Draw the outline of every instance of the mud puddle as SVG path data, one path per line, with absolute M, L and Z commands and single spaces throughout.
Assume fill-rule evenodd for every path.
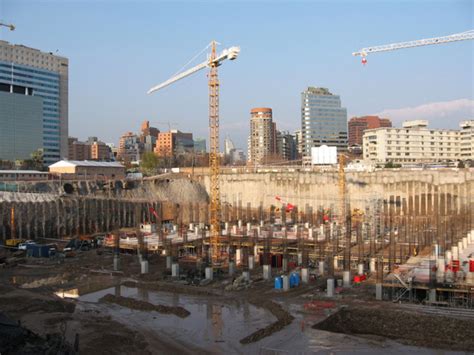
M 258 330 L 275 322 L 275 317 L 269 312 L 264 309 L 256 307 L 245 301 L 226 301 L 214 299 L 207 299 L 201 296 L 192 296 L 173 293 L 153 291 L 137 288 L 131 288 L 123 286 L 118 286 L 78 297 L 80 302 L 97 303 L 100 299 L 108 294 L 112 294 L 118 297 L 127 297 L 157 305 L 165 305 L 171 307 L 183 307 L 191 313 L 186 317 L 181 318 L 168 314 L 163 314 L 153 311 L 149 312 L 130 309 L 113 304 L 100 304 L 101 307 L 105 307 L 112 318 L 133 328 L 143 328 L 152 329 L 158 334 L 166 336 L 182 344 L 191 344 L 207 351 L 215 353 L 232 352 L 243 352 L 244 348 L 238 341 Z

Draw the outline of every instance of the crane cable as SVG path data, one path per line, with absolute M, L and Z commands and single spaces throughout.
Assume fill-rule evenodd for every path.
M 209 44 L 193 57 L 182 67 L 171 77 L 173 77 L 180 73 L 181 72 L 191 63 L 205 51 L 211 46 L 211 43 L 209 43 Z

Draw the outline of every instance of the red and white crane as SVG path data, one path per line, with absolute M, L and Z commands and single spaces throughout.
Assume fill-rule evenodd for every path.
M 454 34 L 446 36 L 423 39 L 411 41 L 396 43 L 389 44 L 363 48 L 356 52 L 351 53 L 354 56 L 362 56 L 362 64 L 366 64 L 368 54 L 389 51 L 422 46 L 442 44 L 447 43 L 466 40 L 470 40 L 474 39 L 474 30 L 470 30 L 465 32 Z

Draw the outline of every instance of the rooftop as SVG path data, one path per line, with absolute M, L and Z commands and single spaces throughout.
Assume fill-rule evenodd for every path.
M 62 160 L 60 161 L 55 163 L 49 166 L 51 169 L 51 167 L 55 168 L 60 167 L 71 167 L 75 166 L 90 167 L 116 167 L 123 168 L 125 167 L 121 164 L 117 162 L 110 162 L 92 161 L 84 160 L 86 161 L 66 160 Z

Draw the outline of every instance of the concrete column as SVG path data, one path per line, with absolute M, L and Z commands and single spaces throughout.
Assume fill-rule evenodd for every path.
M 318 263 L 319 269 L 319 273 L 320 275 L 324 275 L 325 264 L 324 261 L 319 261 L 319 265 Z
M 249 221 L 246 225 L 247 233 L 247 235 L 250 235 L 251 229 L 251 224 Z
M 327 278 L 327 297 L 333 297 L 334 295 L 334 280 L 333 278 L 329 278 L 328 280 Z
M 140 264 L 141 264 L 141 274 L 147 274 L 149 271 L 149 264 L 147 260 L 142 260 Z
M 254 255 L 249 255 L 248 258 L 248 266 L 249 270 L 253 270 L 255 267 L 255 259 Z
M 297 255 L 298 260 L 298 264 L 300 267 L 303 263 L 303 254 L 302 252 L 298 252 Z
M 463 251 L 463 243 L 462 241 L 458 241 L 458 251 L 460 255 Z
M 194 232 L 196 236 L 199 236 L 199 227 L 197 226 L 194 227 Z
M 334 270 L 338 270 L 338 260 L 336 255 L 333 260 L 333 262 Z
M 364 264 L 360 263 L 359 265 L 358 263 L 358 275 L 363 275 L 364 273 Z
M 236 248 L 236 253 L 235 258 L 236 264 L 237 266 L 241 265 L 242 259 L 242 249 L 238 248 L 237 250 Z
M 225 222 L 225 230 L 228 231 L 229 229 L 229 222 Z
M 263 278 L 266 280 L 271 280 L 272 276 L 272 274 L 271 265 L 263 265 Z
M 205 270 L 205 278 L 208 280 L 213 280 L 213 268 L 211 267 L 206 267 Z
M 179 277 L 179 264 L 177 263 L 173 263 L 171 266 L 172 273 L 172 277 Z
M 429 292 L 429 302 L 436 302 L 436 289 L 430 289 Z
M 468 241 L 467 237 L 463 237 L 462 239 L 463 249 L 466 249 L 468 246 Z
M 446 259 L 446 263 L 450 263 L 452 259 L 452 252 L 453 251 L 447 250 L 445 254 Z
M 120 259 L 119 255 L 116 255 L 115 253 L 113 261 L 113 265 L 114 271 L 116 271 L 120 270 Z
M 239 229 L 241 229 L 243 224 L 242 225 L 242 220 L 238 220 L 238 225 Z
M 288 260 L 285 256 L 283 259 L 282 257 L 282 270 L 283 272 L 287 272 L 288 270 Z
M 376 258 L 371 258 L 370 261 L 370 271 L 371 273 L 375 273 L 376 271 Z
M 189 230 L 192 230 L 190 231 L 194 230 L 194 225 L 195 224 L 191 223 L 189 225 Z
M 314 236 L 313 238 L 313 228 L 309 228 L 311 229 L 308 229 L 308 239 L 313 240 Z
M 229 271 L 229 276 L 233 276 L 235 271 L 235 263 L 232 261 L 230 261 L 229 264 L 228 273 Z
M 172 265 L 172 257 L 168 255 L 167 257 L 166 255 L 166 269 L 171 269 Z
M 264 226 L 264 222 L 262 219 L 260 222 L 260 227 L 263 227 Z
M 381 301 L 382 299 L 382 285 L 381 283 L 377 283 L 376 286 L 376 300 L 377 300 Z
M 238 226 L 234 225 L 232 227 L 232 234 L 235 235 L 237 234 L 237 227 Z
M 343 271 L 343 286 L 345 287 L 349 287 L 351 286 L 351 282 L 350 278 L 351 276 L 350 271 Z
M 288 291 L 290 288 L 289 279 L 288 275 L 283 275 L 282 278 L 283 287 L 283 291 Z
M 308 268 L 302 268 L 301 271 L 301 277 L 302 283 L 308 283 L 309 281 L 309 272 Z
M 242 275 L 246 281 L 250 281 L 250 273 L 248 271 L 244 271 L 243 273 L 242 271 Z

